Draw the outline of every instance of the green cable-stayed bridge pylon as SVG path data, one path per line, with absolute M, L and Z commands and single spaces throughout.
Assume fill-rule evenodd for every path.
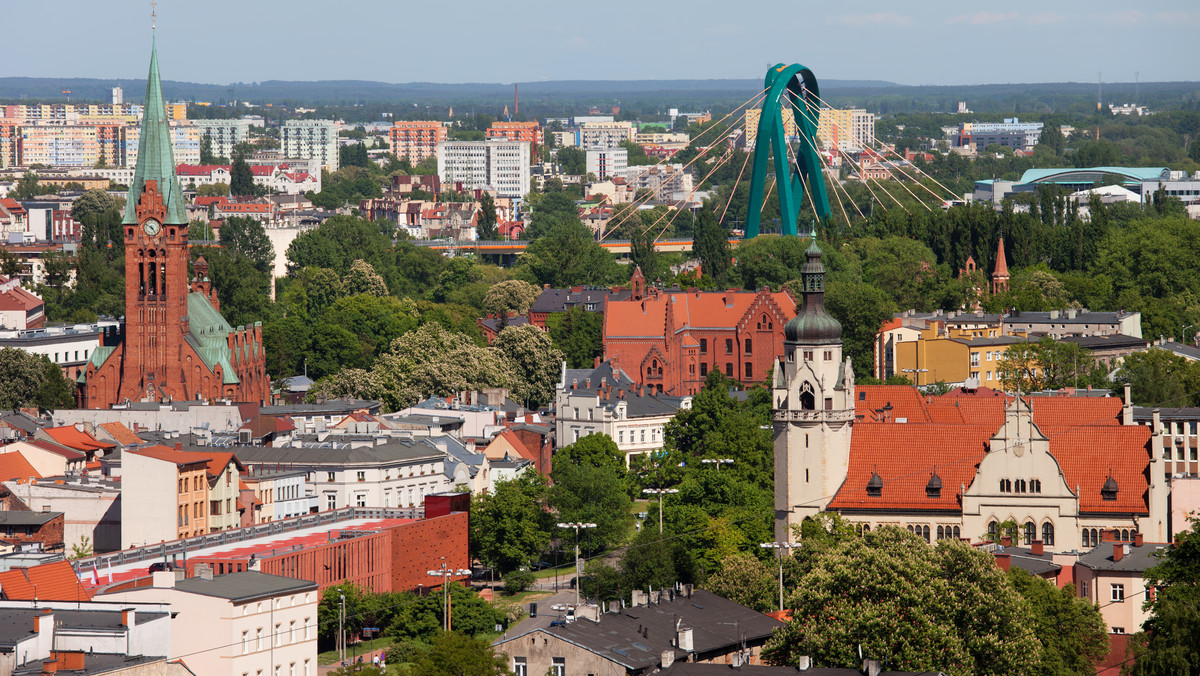
M 767 94 L 762 104 L 755 145 L 745 232 L 746 239 L 758 236 L 768 164 L 773 150 L 780 205 L 782 234 L 796 236 L 800 208 L 808 188 L 814 214 L 823 221 L 828 218 L 830 211 L 819 158 L 815 152 L 818 120 L 820 112 L 818 83 L 810 69 L 798 64 L 787 66 L 781 63 L 767 70 L 764 84 Z M 792 110 L 797 131 L 805 140 L 795 150 L 796 164 L 790 161 L 783 111 L 784 104 Z

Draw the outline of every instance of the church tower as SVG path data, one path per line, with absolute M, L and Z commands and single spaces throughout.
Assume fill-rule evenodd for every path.
M 993 294 L 1000 294 L 1008 291 L 1010 278 L 1006 259 L 1003 236 L 999 240 L 997 254 L 991 281 Z
M 814 238 L 806 253 L 806 262 L 802 269 L 803 309 L 785 327 L 784 356 L 775 361 L 772 399 L 775 461 L 775 491 L 776 537 L 786 540 L 794 539 L 791 527 L 824 509 L 843 482 L 847 474 L 851 435 L 854 418 L 854 378 L 850 360 L 843 355 L 840 323 L 824 311 L 824 268 L 821 261 L 822 253 Z

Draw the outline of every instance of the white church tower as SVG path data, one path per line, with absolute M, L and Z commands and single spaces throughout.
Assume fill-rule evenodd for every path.
M 785 326 L 784 357 L 775 361 L 773 385 L 773 419 L 775 462 L 775 493 L 776 537 L 782 541 L 795 539 L 791 527 L 826 507 L 846 478 L 855 408 L 854 379 L 850 359 L 843 356 L 840 323 L 824 311 L 824 268 L 821 262 L 822 253 L 814 238 L 806 253 L 806 262 L 802 270 L 803 306 L 797 316 Z

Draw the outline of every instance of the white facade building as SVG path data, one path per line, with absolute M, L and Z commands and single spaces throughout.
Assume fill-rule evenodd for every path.
M 623 175 L 628 166 L 628 151 L 624 148 L 594 148 L 586 150 L 586 173 L 602 180 L 615 175 Z
M 619 146 L 624 142 L 632 142 L 637 134 L 631 122 L 613 122 L 584 122 L 579 126 L 576 145 L 582 148 L 614 148 Z
M 336 171 L 339 167 L 339 145 L 338 141 L 339 127 L 338 123 L 330 120 L 287 120 L 281 128 L 282 142 L 282 152 L 284 156 L 319 161 L 323 170 Z
M 251 122 L 245 119 L 223 119 L 219 120 L 195 120 L 191 123 L 200 130 L 201 139 L 207 134 L 211 140 L 212 152 L 214 156 L 232 159 L 235 146 L 239 143 L 249 141 Z
M 629 167 L 621 174 L 625 179 L 630 190 L 635 193 L 639 190 L 648 189 L 654 193 L 654 199 L 660 201 L 670 201 L 674 199 L 674 195 L 681 193 L 686 195 L 692 192 L 694 188 L 693 176 L 685 171 L 682 164 L 663 164 L 659 165 Z
M 484 141 L 445 141 L 438 144 L 437 156 L 439 176 L 443 184 L 452 187 L 459 182 L 465 190 L 489 188 L 495 190 L 499 197 L 519 198 L 528 192 L 530 187 L 530 146 L 529 142 L 491 139 Z

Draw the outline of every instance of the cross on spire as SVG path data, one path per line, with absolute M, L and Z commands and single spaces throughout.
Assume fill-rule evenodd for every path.
M 151 16 L 152 20 L 152 30 L 156 30 L 156 7 L 157 3 L 156 0 L 152 0 L 150 4 L 152 8 Z

